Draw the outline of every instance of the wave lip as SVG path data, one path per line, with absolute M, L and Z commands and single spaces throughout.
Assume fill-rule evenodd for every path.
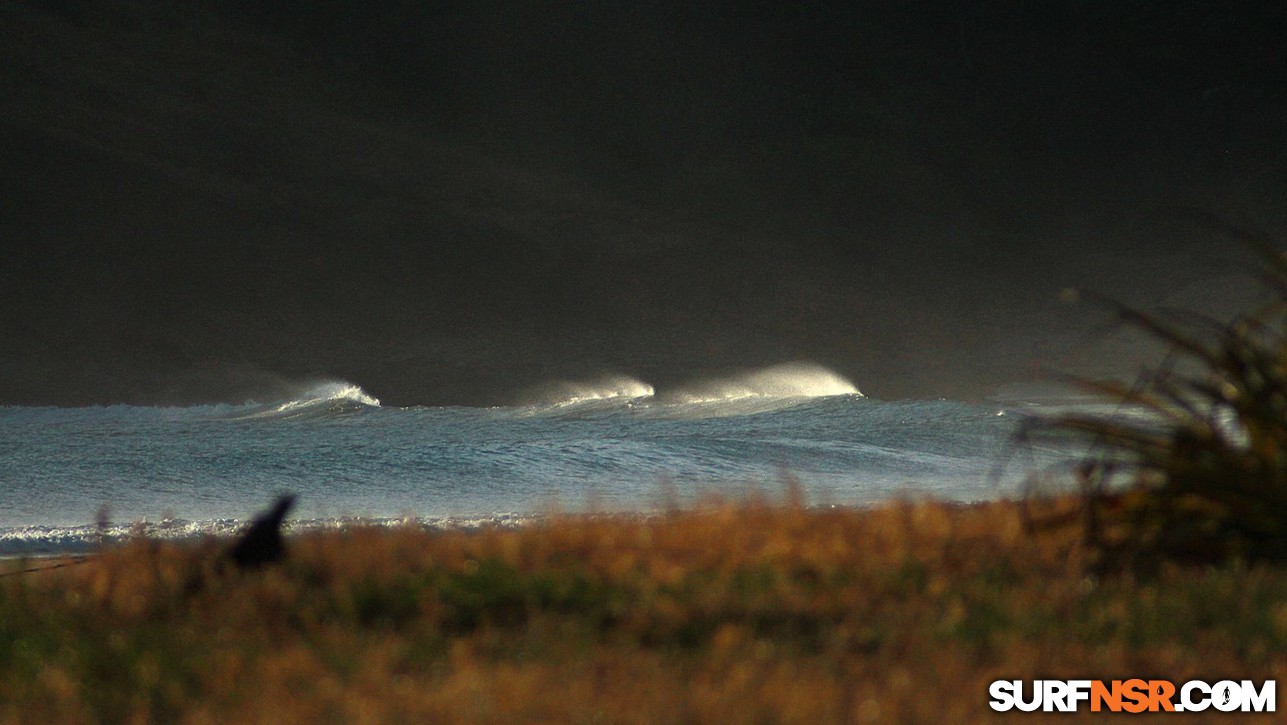
M 815 398 L 848 395 L 863 396 L 857 387 L 846 378 L 818 364 L 806 362 L 793 362 L 772 366 L 740 375 L 703 381 L 683 386 L 666 396 L 668 402 L 688 404 L 726 402 L 757 398 L 762 399 L 786 399 Z

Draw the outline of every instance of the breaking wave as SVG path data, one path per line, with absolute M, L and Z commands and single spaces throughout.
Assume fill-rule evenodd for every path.
M 684 386 L 665 396 L 666 401 L 689 404 L 731 401 L 752 398 L 788 399 L 793 398 L 812 398 L 862 394 L 852 382 L 831 370 L 816 364 L 799 362 L 778 365 L 731 377 L 702 381 Z
M 767 412 L 797 405 L 812 399 L 841 396 L 863 396 L 853 383 L 837 373 L 814 363 L 797 362 L 778 365 L 731 376 L 688 383 L 669 390 L 656 391 L 650 383 L 624 375 L 608 376 L 586 381 L 556 381 L 530 389 L 521 397 L 529 413 L 540 414 L 578 415 L 618 409 L 629 409 L 641 415 L 669 417 L 716 417 Z
M 262 407 L 244 416 L 246 418 L 295 418 L 353 412 L 380 407 L 380 401 L 357 385 L 343 381 L 329 381 L 314 385 L 292 399 L 282 403 Z
M 521 398 L 528 404 L 561 407 L 576 406 L 589 403 L 624 403 L 650 398 L 655 394 L 654 386 L 629 376 L 616 375 L 603 377 L 587 381 L 557 381 L 538 386 L 527 391 Z

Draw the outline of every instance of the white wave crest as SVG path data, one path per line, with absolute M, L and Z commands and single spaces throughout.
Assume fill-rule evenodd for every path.
M 670 402 L 686 404 L 723 402 L 754 398 L 777 399 L 812 398 L 862 394 L 852 382 L 837 373 L 815 363 L 794 362 L 777 365 L 735 376 L 697 382 L 682 386 L 665 397 Z
M 532 405 L 548 405 L 560 407 L 600 401 L 625 402 L 653 397 L 655 391 L 652 385 L 632 377 L 621 375 L 612 375 L 586 381 L 555 381 L 537 386 L 528 390 L 522 397 L 523 401 Z

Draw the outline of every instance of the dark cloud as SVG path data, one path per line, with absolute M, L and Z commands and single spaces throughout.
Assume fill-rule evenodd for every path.
M 1166 209 L 1193 207 L 1271 234 L 1282 231 L 1286 92 L 1277 64 L 1285 14 L 1278 4 L 917 3 L 647 3 L 203 2 L 177 8 L 146 0 L 126 4 L 10 2 L 0 11 L 0 225 L 8 249 L 0 277 L 0 402 L 184 401 L 254 395 L 290 379 L 351 377 L 389 403 L 498 403 L 543 381 L 623 372 L 660 383 L 804 358 L 837 368 L 872 395 L 973 396 L 1031 374 L 1036 362 L 1134 364 L 1134 353 L 1086 345 L 1089 312 L 1059 305 L 1059 290 L 1084 285 L 1148 304 L 1181 298 L 1204 307 L 1223 301 L 1231 285 L 1212 282 L 1227 243 Z

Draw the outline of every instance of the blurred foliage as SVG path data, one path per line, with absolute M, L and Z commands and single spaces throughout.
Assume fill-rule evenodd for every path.
M 1147 312 L 1105 301 L 1124 323 L 1165 344 L 1170 352 L 1158 367 L 1145 370 L 1135 384 L 1079 380 L 1081 386 L 1123 403 L 1117 415 L 1070 413 L 1037 424 L 1091 439 L 1096 450 L 1077 471 L 1085 501 L 1086 540 L 1099 550 L 1103 569 L 1153 570 L 1164 560 L 1205 563 L 1235 560 L 1280 562 L 1287 558 L 1287 259 L 1269 244 L 1238 233 L 1261 261 L 1253 273 L 1273 296 L 1269 303 L 1221 322 L 1193 314 L 1182 316 Z

